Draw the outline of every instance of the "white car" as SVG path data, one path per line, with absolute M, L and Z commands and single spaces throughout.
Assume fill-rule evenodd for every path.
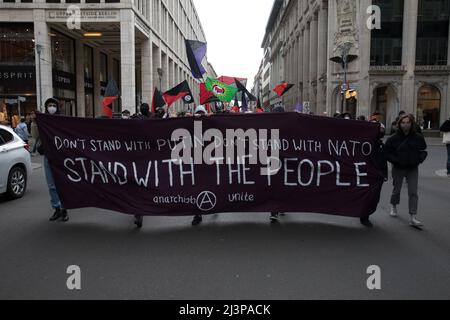
M 0 194 L 6 193 L 9 198 L 16 199 L 23 197 L 26 191 L 28 178 L 32 172 L 31 157 L 28 149 L 28 145 L 9 127 L 0 125 Z

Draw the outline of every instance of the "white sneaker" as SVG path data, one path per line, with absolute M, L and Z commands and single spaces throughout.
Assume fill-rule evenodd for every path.
M 413 215 L 412 214 L 411 219 L 410 225 L 414 227 L 421 227 L 424 225 L 418 220 L 417 220 L 415 215 Z
M 396 206 L 392 205 L 391 208 L 390 216 L 394 218 L 398 217 L 398 211 Z

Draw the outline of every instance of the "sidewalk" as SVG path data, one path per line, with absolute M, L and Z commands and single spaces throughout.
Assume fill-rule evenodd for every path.
M 440 146 L 444 148 L 446 146 L 443 143 L 443 139 L 439 137 L 440 138 L 430 137 L 426 137 L 425 139 L 427 143 L 428 146 Z

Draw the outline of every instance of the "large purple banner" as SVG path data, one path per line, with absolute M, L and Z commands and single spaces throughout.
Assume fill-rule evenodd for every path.
M 181 118 L 156 120 L 120 120 L 71 118 L 39 114 L 37 118 L 40 133 L 63 205 L 68 209 L 91 207 L 107 209 L 128 214 L 173 216 L 227 212 L 306 212 L 355 217 L 368 216 L 376 211 L 384 179 L 374 160 L 378 150 L 379 124 L 289 113 L 275 114 L 226 115 L 196 118 Z

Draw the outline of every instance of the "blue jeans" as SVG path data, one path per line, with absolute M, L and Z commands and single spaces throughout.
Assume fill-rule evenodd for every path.
M 58 208 L 62 208 L 61 202 L 57 191 L 52 172 L 51 171 L 47 157 L 44 157 L 44 169 L 47 183 L 50 197 L 51 199 L 51 204 L 52 208 L 56 209 Z
M 447 174 L 450 175 L 450 144 L 448 144 L 446 145 L 447 149 L 447 153 L 448 157 L 447 164 Z

